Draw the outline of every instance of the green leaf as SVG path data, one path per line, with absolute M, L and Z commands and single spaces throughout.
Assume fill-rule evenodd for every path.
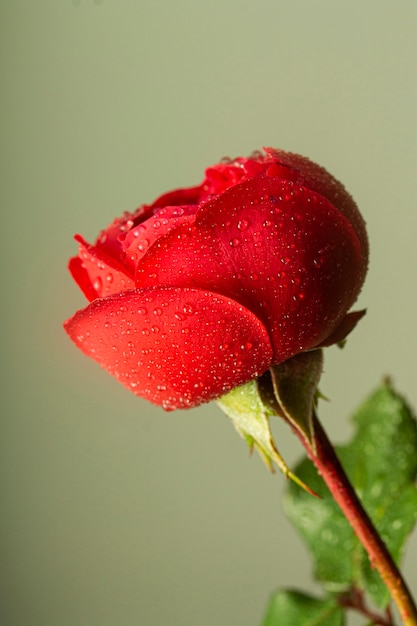
M 401 559 L 405 542 L 415 523 L 417 515 L 417 491 L 414 484 L 417 473 L 417 427 L 416 422 L 404 400 L 386 382 L 360 408 L 354 417 L 357 431 L 350 443 L 337 449 L 338 455 L 364 506 L 396 561 Z M 389 601 L 389 595 L 377 572 L 371 567 L 367 556 L 311 462 L 306 459 L 296 468 L 297 475 L 321 495 L 322 499 L 312 498 L 294 487 L 289 487 L 285 505 L 287 514 L 306 541 L 315 561 L 315 575 L 331 591 L 340 591 L 353 585 L 366 590 L 378 606 L 385 607 Z
M 306 542 L 314 560 L 314 573 L 316 578 L 325 584 L 330 591 L 339 592 L 347 590 L 355 578 L 354 573 L 355 561 L 358 557 L 355 551 L 358 547 L 351 529 L 314 466 L 308 459 L 304 459 L 296 468 L 297 475 L 303 480 L 308 480 L 311 488 L 322 497 L 314 498 L 296 489 L 289 489 L 284 500 L 285 512 Z
M 344 612 L 334 599 L 321 599 L 306 595 L 297 591 L 289 591 L 279 591 L 272 597 L 264 620 L 261 626 L 343 626 L 344 622 Z

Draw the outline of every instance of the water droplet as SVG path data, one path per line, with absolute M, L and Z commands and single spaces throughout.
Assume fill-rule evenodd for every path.
M 144 328 L 143 330 L 142 328 L 142 334 L 146 336 L 147 336 L 151 333 L 150 332 L 148 328 Z
M 106 281 L 109 285 L 110 284 L 112 283 L 114 279 L 113 274 L 109 273 L 108 273 L 106 277 Z
M 187 315 L 192 315 L 195 311 L 194 306 L 190 303 L 188 302 L 184 304 L 183 308 L 183 312 Z
M 153 312 L 154 315 L 159 316 L 162 314 L 162 309 L 160 308 L 155 308 Z
M 156 229 L 160 228 L 161 224 L 162 223 L 158 220 L 155 220 L 153 223 L 153 227 Z
M 321 538 L 324 542 L 333 543 L 334 543 L 334 534 L 332 531 L 332 530 L 326 528 L 322 530 L 321 534 Z
M 249 222 L 246 220 L 240 220 L 237 225 L 237 228 L 241 231 L 245 231 L 248 227 L 249 226 Z
M 147 309 L 143 307 L 138 309 L 137 308 L 137 313 L 140 315 L 146 315 L 147 313 Z
M 241 243 L 239 239 L 238 238 L 234 238 L 229 241 L 231 247 L 238 247 Z
M 133 220 L 129 219 L 127 221 L 121 224 L 120 223 L 119 229 L 121 232 L 125 232 L 129 230 L 133 225 L 134 224 Z
M 372 485 L 371 492 L 372 497 L 377 498 L 379 497 L 382 492 L 383 488 L 383 486 L 382 481 L 377 481 Z
M 254 281 L 257 281 L 259 279 L 259 275 L 255 273 L 251 274 L 250 274 L 249 278 Z
M 153 326 L 152 328 L 151 326 L 151 331 L 154 333 L 158 333 L 160 330 L 161 329 L 157 326 Z
M 142 239 L 140 243 L 138 245 L 138 250 L 142 252 L 146 250 L 148 248 L 149 244 L 149 240 L 145 238 L 146 239 Z
M 186 317 L 183 313 L 177 312 L 174 315 L 176 319 L 180 321 L 184 321 L 186 318 Z
M 103 286 L 101 277 L 96 277 L 93 283 L 93 287 L 99 296 L 101 295 Z

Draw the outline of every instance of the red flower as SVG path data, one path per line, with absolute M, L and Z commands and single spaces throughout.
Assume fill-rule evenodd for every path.
M 205 178 L 200 185 L 167 193 L 155 201 L 117 219 L 90 245 L 78 235 L 79 255 L 70 260 L 70 271 L 90 303 L 65 323 L 68 334 L 83 352 L 94 359 L 134 393 L 168 409 L 192 407 L 215 398 L 265 372 L 269 367 L 301 352 L 340 340 L 351 328 L 359 315 L 347 313 L 359 293 L 367 270 L 368 247 L 364 222 L 354 202 L 341 184 L 322 168 L 302 156 L 266 148 L 265 153 L 223 162 L 206 170 Z

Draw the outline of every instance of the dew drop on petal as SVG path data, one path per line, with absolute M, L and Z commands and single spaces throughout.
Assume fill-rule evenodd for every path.
M 192 315 L 195 311 L 194 306 L 190 303 L 188 302 L 184 304 L 183 308 L 183 312 L 187 315 Z
M 148 248 L 149 244 L 149 240 L 145 238 L 146 239 L 142 239 L 141 241 L 138 245 L 138 250 L 142 252 L 146 250 Z
M 94 279 L 93 286 L 98 295 L 100 296 L 102 292 L 103 286 L 102 279 L 99 277 L 98 277 Z
M 245 231 L 248 227 L 249 226 L 249 222 L 246 220 L 240 220 L 237 225 L 237 228 L 241 231 Z

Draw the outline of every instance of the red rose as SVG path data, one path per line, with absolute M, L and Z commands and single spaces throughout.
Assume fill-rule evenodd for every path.
M 356 320 L 355 314 L 346 315 L 361 289 L 367 268 L 368 248 L 364 222 L 354 202 L 343 186 L 321 167 L 301 156 L 266 148 L 265 153 L 223 162 L 207 169 L 204 181 L 198 186 L 172 191 L 116 220 L 101 233 L 93 246 L 78 236 L 79 254 L 70 261 L 70 271 L 90 303 L 65 323 L 66 330 L 80 350 L 94 359 L 134 393 L 168 409 L 188 408 L 213 399 L 265 372 L 268 368 L 304 351 L 339 340 L 346 334 Z

